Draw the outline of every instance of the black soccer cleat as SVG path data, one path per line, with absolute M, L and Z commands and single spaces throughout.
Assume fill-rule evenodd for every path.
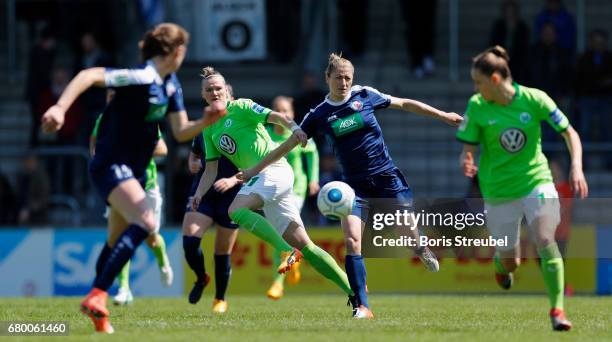
M 189 294 L 188 300 L 190 304 L 194 304 L 198 303 L 201 298 L 204 289 L 208 284 L 210 282 L 210 278 L 208 274 L 206 272 L 204 282 L 200 282 L 196 281 L 192 289 Z

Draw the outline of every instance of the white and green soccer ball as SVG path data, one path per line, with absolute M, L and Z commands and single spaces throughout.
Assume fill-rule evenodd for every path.
M 327 218 L 335 220 L 339 220 L 351 213 L 355 199 L 355 194 L 353 189 L 346 183 L 338 181 L 333 181 L 326 184 L 321 188 L 317 198 L 317 205 L 320 212 Z

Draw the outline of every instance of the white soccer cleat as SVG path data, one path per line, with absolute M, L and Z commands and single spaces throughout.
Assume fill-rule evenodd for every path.
M 120 287 L 116 296 L 113 297 L 113 301 L 115 305 L 131 305 L 133 302 L 133 294 L 132 294 L 130 289 L 128 288 Z
M 438 272 L 440 268 L 439 263 L 436 257 L 430 249 L 426 247 L 423 247 L 423 249 L 421 253 L 417 253 L 417 255 L 420 259 L 423 264 L 424 264 L 428 271 L 433 272 Z
M 173 271 L 169 264 L 160 269 L 161 283 L 166 287 L 171 287 L 171 286 L 173 282 Z
M 372 319 L 374 316 L 371 310 L 368 308 L 362 305 L 361 305 L 353 310 L 353 318 L 358 319 Z

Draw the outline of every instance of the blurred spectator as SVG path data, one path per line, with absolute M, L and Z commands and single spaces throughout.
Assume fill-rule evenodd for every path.
M 327 64 L 327 58 L 330 52 L 336 49 L 335 40 L 336 27 L 330 27 L 337 22 L 337 0 L 302 0 L 301 3 L 301 41 L 304 70 L 322 77 L 324 69 Z
M 580 131 L 579 132 L 585 140 L 590 141 L 594 140 L 607 141 L 611 141 L 607 126 L 612 116 L 612 53 L 608 48 L 608 33 L 602 30 L 593 30 L 589 36 L 589 45 L 587 50 L 579 57 L 576 69 L 575 85 L 579 112 Z
M 79 100 L 84 112 L 84 124 L 79 130 L 79 137 L 78 142 L 82 145 L 86 145 L 88 141 L 89 135 L 93 128 L 96 118 L 104 110 L 106 103 L 106 92 L 104 88 L 92 87 L 81 95 Z M 112 57 L 105 51 L 101 47 L 95 35 L 90 32 L 84 32 L 80 39 L 80 56 L 76 70 L 78 71 L 93 67 L 109 67 L 113 65 Z
M 546 4 L 545 7 L 536 17 L 534 30 L 536 39 L 541 36 L 543 30 L 547 23 L 552 23 L 558 36 L 558 44 L 569 52 L 572 59 L 573 59 L 576 49 L 576 24 L 573 16 L 563 5 L 562 0 L 546 0 Z
M 362 58 L 365 51 L 366 45 L 368 25 L 368 0 L 338 0 L 339 21 L 340 25 L 341 48 L 344 57 L 357 61 Z
M 531 57 L 530 62 L 531 66 L 530 77 L 531 80 L 530 85 L 545 91 L 556 101 L 560 101 L 560 98 L 569 94 L 571 82 L 572 68 L 570 51 L 559 45 L 556 32 L 555 27 L 551 22 L 543 26 L 539 39 L 530 51 Z
M 40 103 L 42 93 L 50 87 L 51 72 L 56 56 L 56 34 L 48 25 L 42 31 L 37 41 L 30 52 L 26 90 L 26 99 L 30 105 L 31 117 L 30 147 L 35 147 L 39 144 L 38 137 L 40 126 L 40 118 L 47 108 L 41 111 L 41 107 Z
M 531 56 L 530 62 L 531 66 L 530 79 L 529 85 L 544 91 L 563 109 L 566 97 L 569 93 L 571 85 L 571 77 L 572 73 L 570 52 L 558 44 L 555 26 L 551 23 L 547 23 L 542 27 L 540 39 L 530 50 Z M 554 141 L 561 140 L 560 136 L 551 128 L 545 124 L 542 129 L 543 133 L 542 137 L 544 141 Z
M 41 224 L 45 222 L 47 217 L 47 212 L 49 204 L 50 190 L 49 179 L 44 169 L 39 164 L 37 156 L 30 152 L 23 160 L 22 167 L 18 174 L 18 195 L 19 211 L 18 220 L 19 224 Z
M 14 191 L 9 181 L 4 173 L 0 173 L 0 225 L 12 225 L 17 223 L 17 199 Z
M 490 35 L 488 46 L 501 45 L 509 52 L 510 58 L 510 67 L 512 74 L 514 80 L 522 84 L 528 75 L 529 61 L 528 62 L 530 40 L 529 29 L 525 22 L 520 16 L 520 9 L 516 0 L 506 0 L 502 3 L 501 10 L 501 15 L 494 23 Z
M 50 107 L 55 104 L 70 81 L 72 76 L 68 69 L 61 67 L 55 67 L 51 74 L 51 85 L 41 93 L 39 106 L 39 110 L 42 114 Z M 68 110 L 66 113 L 65 121 L 63 126 L 57 135 L 57 143 L 61 145 L 74 145 L 76 142 L 76 137 L 82 117 L 82 112 L 81 101 L 79 98 Z
M 312 73 L 308 72 L 303 75 L 301 89 L 299 93 L 294 97 L 295 119 L 295 123 L 301 123 L 304 117 L 310 110 L 314 108 L 322 102 L 327 94 L 327 92 L 319 86 L 318 77 Z
M 301 123 L 304 117 L 310 110 L 314 108 L 322 102 L 327 94 L 327 91 L 323 90 L 319 85 L 317 76 L 312 73 L 307 72 L 303 75 L 302 84 L 302 88 L 299 94 L 294 97 L 295 119 L 294 119 L 297 124 Z M 327 141 L 322 134 L 320 134 L 313 137 L 318 149 L 322 153 L 330 153 L 331 149 L 331 145 Z
M 47 167 L 48 173 L 51 179 L 51 190 L 54 192 L 76 195 L 75 191 L 75 187 L 82 183 L 82 179 L 85 172 L 86 165 L 80 160 L 70 156 L 58 156 L 47 160 Z M 61 147 L 73 147 L 77 142 L 78 131 L 82 129 L 83 113 L 80 99 L 77 99 L 68 110 L 66 113 L 64 124 L 57 134 L 54 144 Z M 55 104 L 70 81 L 72 76 L 68 69 L 60 66 L 52 70 L 51 85 L 41 96 L 41 113 L 50 107 Z
M 268 48 L 276 61 L 283 64 L 291 62 L 295 56 L 295 52 L 299 50 L 300 42 L 300 7 L 301 5 L 299 1 L 274 0 L 267 0 L 266 3 L 268 43 Z
M 416 78 L 420 79 L 427 75 L 432 74 L 435 69 L 435 64 L 433 59 L 435 42 L 435 32 L 437 0 L 399 0 L 402 14 L 406 23 L 406 30 L 405 35 L 406 43 L 410 57 L 411 68 Z

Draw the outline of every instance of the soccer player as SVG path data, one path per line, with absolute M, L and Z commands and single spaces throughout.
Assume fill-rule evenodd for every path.
M 212 309 L 214 313 L 226 313 L 228 306 L 225 295 L 231 273 L 230 255 L 238 234 L 238 225 L 232 222 L 228 215 L 229 206 L 240 189 L 239 182 L 235 176 L 237 169 L 226 157 L 219 158 L 218 173 L 213 186 L 204 196 L 196 210 L 191 210 L 191 202 L 201 178 L 205 168 L 205 150 L 204 149 L 203 132 L 193 139 L 189 160 L 190 171 L 195 174 L 183 221 L 183 247 L 186 261 L 197 277 L 188 298 L 190 304 L 195 304 L 200 300 L 203 291 L 210 279 L 206 272 L 201 245 L 202 236 L 211 225 L 217 223 L 214 252 L 215 276 L 215 296 Z M 208 104 L 218 101 L 226 102 L 233 98 L 229 84 L 224 87 L 209 83 L 207 79 L 203 79 L 202 86 L 202 96 Z
M 337 158 L 342 166 L 345 181 L 355 190 L 356 198 L 353 212 L 341 221 L 346 247 L 346 271 L 353 291 L 356 295 L 351 303 L 353 307 L 353 318 L 370 318 L 374 316 L 369 308 L 366 291 L 366 273 L 361 251 L 361 236 L 370 211 L 376 210 L 376 206 L 367 199 L 376 198 L 391 199 L 398 208 L 412 211 L 412 192 L 399 169 L 394 165 L 382 136 L 382 132 L 374 115 L 375 110 L 389 107 L 433 117 L 457 126 L 462 119 L 457 113 L 446 113 L 417 101 L 389 96 L 369 87 L 353 86 L 353 75 L 355 70 L 351 61 L 331 53 L 325 74 L 325 78 L 329 87 L 329 93 L 323 102 L 309 112 L 301 123 L 301 128 L 310 138 L 316 134 L 323 134 L 334 145 Z M 241 178 L 245 181 L 285 155 L 299 143 L 299 137 L 295 132 L 289 139 L 255 166 L 242 172 Z M 416 253 L 430 271 L 439 271 L 439 266 L 437 259 L 427 247 L 417 246 Z M 418 238 L 418 229 L 410 232 Z
M 294 173 L 293 198 L 299 213 L 302 208 L 307 195 L 312 196 L 319 192 L 319 157 L 316 145 L 312 139 L 309 139 L 306 147 L 297 146 L 287 154 L 287 160 Z M 299 270 L 299 262 L 287 274 L 283 273 L 280 274 L 275 272 L 273 284 L 267 292 L 267 296 L 274 300 L 280 299 L 284 293 L 284 281 L 286 276 L 289 284 L 296 285 L 299 281 L 301 276 Z M 277 112 L 284 113 L 289 119 L 294 120 L 295 116 L 293 105 L 293 99 L 285 96 L 277 96 L 273 101 L 273 110 Z M 291 136 L 291 131 L 279 125 L 267 125 L 266 127 L 272 140 L 277 143 L 281 143 Z M 273 256 L 275 268 L 279 266 L 283 257 L 279 251 L 275 249 Z M 306 160 L 306 168 L 304 168 L 303 161 L 304 156 Z
M 90 68 L 81 71 L 69 84 L 55 105 L 49 108 L 42 118 L 42 127 L 45 132 L 57 132 L 63 125 L 66 111 L 80 94 L 92 86 L 114 88 L 116 94 L 105 109 L 99 128 L 96 145 L 96 152 L 89 166 L 89 170 L 92 181 L 102 198 L 123 217 L 129 225 L 111 249 L 107 244 L 102 250 L 97 263 L 97 275 L 91 291 L 81 304 L 81 311 L 90 317 L 97 332 L 113 333 L 106 306 L 107 292 L 115 278 L 140 244 L 157 228 L 153 210 L 146 205 L 145 180 L 146 169 L 158 140 L 158 124 L 164 117 L 168 116 L 174 137 L 180 141 L 188 141 L 204 129 L 204 120 L 189 121 L 184 107 L 181 86 L 175 74 L 184 60 L 189 34 L 180 26 L 170 23 L 162 23 L 145 33 L 144 39 L 139 44 L 143 65 L 133 69 Z
M 293 171 L 284 159 L 275 164 L 243 185 L 229 209 L 229 216 L 236 223 L 282 252 L 292 252 L 279 266 L 280 273 L 288 271 L 303 257 L 320 273 L 335 283 L 349 296 L 353 295 L 346 275 L 331 256 L 312 242 L 308 236 L 292 197 Z M 293 131 L 300 129 L 297 125 L 283 114 L 261 106 L 249 99 L 239 99 L 227 103 L 225 109 L 212 112 L 205 119 L 208 125 L 204 131 L 206 155 L 206 166 L 192 204 L 192 208 L 197 208 L 203 196 L 213 184 L 217 174 L 219 159 L 222 155 L 228 158 L 236 167 L 247 168 L 255 165 L 276 146 L 262 124 L 269 123 L 279 124 Z M 211 67 L 205 67 L 202 72 L 202 76 L 208 87 L 222 89 L 226 85 L 222 75 Z M 266 218 L 254 211 L 263 207 Z M 300 140 L 304 145 L 308 142 L 302 131 Z M 221 105 L 216 100 L 210 107 Z
M 159 232 L 161 224 L 161 210 L 163 201 L 157 181 L 157 167 L 154 159 L 152 158 L 146 170 L 146 179 L 144 189 L 146 193 L 146 204 L 150 206 L 154 213 L 156 222 L 156 231 L 146 239 L 146 243 L 151 249 L 157 261 L 160 272 L 162 284 L 168 287 L 172 285 L 173 279 L 173 272 L 166 251 L 165 241 L 163 237 Z M 108 235 L 107 245 L 112 248 L 116 242 L 120 234 L 127 228 L 128 224 L 118 212 L 111 207 L 107 207 L 105 216 L 108 220 Z M 113 299 L 114 303 L 118 305 L 125 305 L 133 303 L 133 297 L 129 285 L 129 269 L 130 261 L 128 261 L 119 274 L 117 278 L 119 285 L 118 293 Z M 166 156 L 168 151 L 165 142 L 161 136 L 161 132 L 158 132 L 159 139 L 152 156 L 159 157 Z M 90 137 L 90 153 L 92 157 L 95 153 L 95 145 L 100 122 L 102 118 L 101 113 L 96 120 L 95 125 Z
M 374 115 L 374 111 L 388 107 L 433 117 L 457 126 L 462 119 L 460 115 L 441 111 L 418 101 L 390 96 L 379 92 L 373 88 L 353 85 L 354 68 L 351 61 L 331 53 L 325 75 L 330 91 L 324 101 L 306 115 L 300 127 L 310 137 L 319 132 L 323 133 L 333 144 L 344 173 L 344 180 L 355 190 L 356 200 L 352 213 L 341 220 L 346 246 L 346 269 L 352 289 L 356 295 L 353 299 L 353 318 L 372 318 L 373 314 L 369 308 L 366 291 L 366 273 L 365 266 L 361 253 L 361 236 L 370 211 L 376 211 L 376 203 L 370 203 L 371 199 L 390 199 L 398 209 L 412 210 L 412 192 L 402 174 L 392 161 L 382 135 L 381 129 Z M 299 143 L 298 135 L 294 133 L 288 140 L 251 169 L 242 171 L 241 180 L 246 181 L 286 154 Z M 439 262 L 426 246 L 417 246 L 416 253 L 430 271 L 439 271 Z M 410 232 L 418 238 L 418 229 Z
M 508 238 L 508 246 L 498 247 L 494 259 L 496 281 L 503 289 L 509 289 L 513 282 L 513 273 L 520 263 L 519 237 L 521 220 L 525 217 L 541 260 L 541 268 L 551 308 L 549 313 L 553 330 L 571 330 L 571 323 L 566 319 L 563 306 L 564 270 L 563 261 L 554 238 L 556 228 L 560 219 L 558 195 L 545 157 L 541 150 L 541 122 L 545 121 L 564 137 L 569 150 L 571 158 L 570 183 L 576 195 L 584 199 L 588 194 L 588 188 L 582 169 L 582 148 L 580 138 L 565 116 L 550 97 L 543 91 L 513 83 L 507 52 L 500 45 L 488 49 L 473 58 L 471 74 L 477 93 L 470 98 L 463 123 L 457 131 L 457 138 L 464 143 L 461 161 L 463 171 L 466 176 L 473 177 L 477 174 L 485 203 L 485 210 L 489 232 L 495 238 Z M 474 161 L 474 155 L 478 149 L 480 145 L 480 161 L 477 167 Z

